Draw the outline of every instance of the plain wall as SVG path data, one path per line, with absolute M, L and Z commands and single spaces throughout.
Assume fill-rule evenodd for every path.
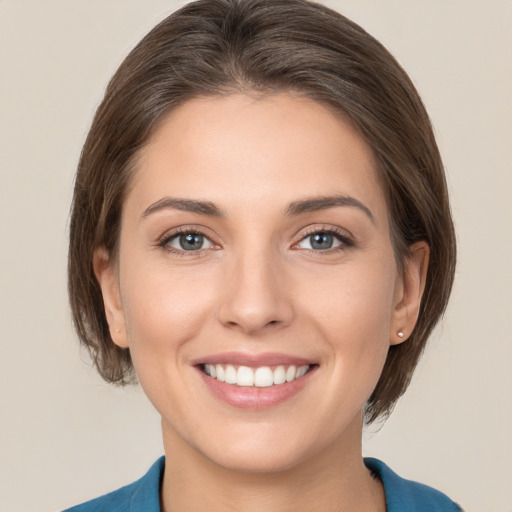
M 139 477 L 162 452 L 159 419 L 139 388 L 114 389 L 101 381 L 80 349 L 70 323 L 66 292 L 67 223 L 74 171 L 85 136 L 107 82 L 127 52 L 150 28 L 184 2 L 153 0 L 0 0 L 0 284 L 1 355 L 0 360 L 0 510 L 4 512 L 55 511 L 121 486 Z M 459 243 L 459 262 L 452 302 L 422 361 L 411 386 L 386 425 L 365 435 L 365 454 L 382 458 L 398 473 L 441 489 L 472 512 L 512 512 L 512 440 L 512 260 L 512 161 L 510 149 L 512 141 L 512 2 L 508 0 L 371 0 L 332 0 L 325 2 L 360 24 L 385 44 L 411 74 L 431 114 L 447 170 Z

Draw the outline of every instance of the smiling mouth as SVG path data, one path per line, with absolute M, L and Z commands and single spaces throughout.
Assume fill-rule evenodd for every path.
M 301 378 L 312 369 L 315 365 L 280 365 L 275 367 L 263 366 L 253 368 L 246 366 L 237 366 L 229 364 L 203 364 L 199 366 L 204 373 L 215 380 L 236 386 L 243 387 L 257 387 L 262 388 L 267 387 L 278 386 L 289 383 Z

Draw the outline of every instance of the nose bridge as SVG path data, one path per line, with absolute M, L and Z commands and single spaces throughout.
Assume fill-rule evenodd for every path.
M 286 277 L 278 251 L 262 243 L 246 243 L 240 246 L 233 253 L 225 270 L 225 291 L 220 309 L 220 320 L 226 326 L 237 327 L 247 333 L 255 334 L 266 327 L 272 325 L 285 325 L 290 321 L 293 315 L 293 308 L 284 283 Z

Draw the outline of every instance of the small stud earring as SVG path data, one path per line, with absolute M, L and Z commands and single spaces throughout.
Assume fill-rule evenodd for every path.
M 398 337 L 402 339 L 404 336 L 404 335 L 403 331 L 398 331 L 397 336 L 398 334 Z
M 115 329 L 115 332 L 118 333 L 120 332 L 120 329 Z

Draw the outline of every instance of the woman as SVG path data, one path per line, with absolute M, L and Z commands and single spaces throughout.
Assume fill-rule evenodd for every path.
M 110 83 L 87 138 L 77 173 L 70 232 L 69 291 L 75 324 L 101 375 L 109 382 L 124 384 L 137 379 L 161 416 L 165 455 L 140 481 L 71 510 L 289 510 L 454 511 L 460 508 L 440 492 L 400 478 L 379 460 L 361 458 L 361 425 L 386 417 L 405 390 L 428 337 L 446 307 L 454 274 L 455 244 L 443 168 L 427 114 L 411 82 L 392 56 L 361 28 L 328 8 L 300 0 L 201 0 L 183 7 L 152 30 L 127 57 Z

